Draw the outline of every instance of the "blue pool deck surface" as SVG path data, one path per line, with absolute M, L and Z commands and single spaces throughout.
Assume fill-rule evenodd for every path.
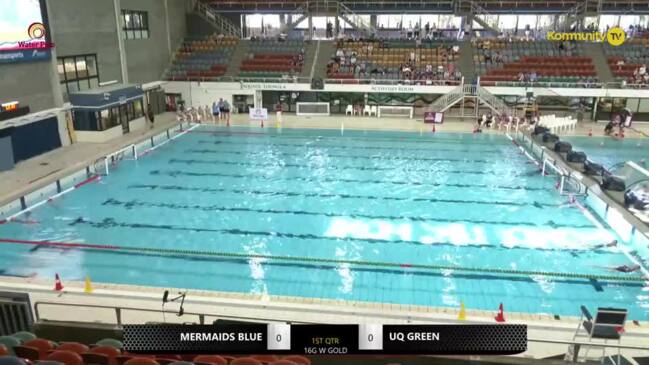
M 135 161 L 124 160 L 107 176 L 34 210 L 18 221 L 0 225 L 0 239 L 96 244 L 156 249 L 160 251 L 93 250 L 0 242 L 0 271 L 1 275 L 51 278 L 56 272 L 69 280 L 83 280 L 87 275 L 97 282 L 418 305 L 457 308 L 462 301 L 469 309 L 495 310 L 503 302 L 509 311 L 563 315 L 579 315 L 579 306 L 628 308 L 631 319 L 649 319 L 649 294 L 641 282 L 624 282 L 531 275 L 505 276 L 488 270 L 538 271 L 595 275 L 641 275 L 609 272 L 608 267 L 634 264 L 620 249 L 592 247 L 620 238 L 570 203 L 554 189 L 555 180 L 545 176 L 503 135 L 492 134 L 376 132 L 296 129 L 231 128 L 202 126 Z M 189 250 L 252 255 L 303 257 L 299 262 L 240 257 L 228 258 L 179 254 L 164 255 L 165 250 Z M 485 269 L 477 272 L 417 269 L 408 266 L 421 264 Z M 386 262 L 404 267 L 356 265 L 348 261 Z M 627 251 L 644 253 L 639 242 L 623 242 Z M 309 259 L 334 260 L 320 263 Z

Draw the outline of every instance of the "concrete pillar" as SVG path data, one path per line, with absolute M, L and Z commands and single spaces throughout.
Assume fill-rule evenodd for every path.
M 307 35 L 308 33 L 308 39 L 313 39 L 314 36 L 313 31 L 313 20 L 311 15 L 309 15 L 308 18 L 308 30 Z
M 128 74 L 127 61 L 125 49 L 124 40 L 122 32 L 121 19 L 121 0 L 113 0 L 115 12 L 116 29 L 117 33 L 118 45 L 120 57 L 121 69 L 122 79 L 122 83 L 127 84 L 129 81 Z
M 377 15 L 373 14 L 371 15 L 370 16 L 370 23 L 371 27 L 376 28 L 377 26 Z
M 54 105 L 56 107 L 63 107 L 63 94 L 61 88 L 59 76 L 58 72 L 57 59 L 57 55 L 56 48 L 50 48 L 51 56 L 49 68 L 50 84 L 53 97 Z M 49 30 L 50 34 L 50 38 L 54 43 L 54 34 L 53 29 L 57 28 L 51 25 Z M 50 3 L 52 0 L 46 2 L 46 9 L 48 14 L 52 14 L 50 7 Z
M 280 29 L 284 29 L 287 23 L 286 18 L 286 14 L 280 14 L 279 17 L 280 25 Z
M 169 15 L 169 11 L 168 4 L 169 0 L 164 0 L 163 3 L 164 3 L 165 19 L 165 26 L 167 38 L 167 45 L 169 58 L 171 58 L 173 50 L 172 51 L 171 40 L 170 28 Z M 118 32 L 119 30 L 119 25 L 118 27 Z
M 337 15 L 335 18 L 334 33 L 335 37 L 337 38 L 340 33 L 340 19 Z
M 254 99 L 254 107 L 257 108 L 261 108 L 263 104 L 263 94 L 261 90 L 255 90 Z

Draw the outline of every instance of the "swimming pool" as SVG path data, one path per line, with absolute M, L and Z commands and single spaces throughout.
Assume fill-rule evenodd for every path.
M 495 310 L 502 301 L 508 311 L 578 315 L 579 305 L 629 307 L 631 319 L 647 319 L 649 299 L 640 282 L 619 282 L 533 275 L 508 276 L 491 270 L 538 271 L 600 275 L 613 275 L 601 267 L 632 264 L 624 254 L 613 249 L 591 250 L 589 246 L 610 241 L 616 235 L 600 227 L 553 190 L 554 181 L 544 177 L 504 135 L 435 133 L 431 134 L 350 131 L 242 128 L 220 128 L 203 126 L 135 161 L 124 161 L 110 174 L 34 211 L 27 224 L 16 222 L 0 225 L 0 270 L 3 275 L 52 277 L 58 272 L 66 279 L 82 280 L 87 275 L 100 282 L 406 304 L 457 307 L 461 301 L 473 309 Z M 112 245 L 102 250 L 11 244 L 10 239 Z M 195 255 L 187 250 L 229 254 L 221 256 Z M 275 257 L 304 257 L 289 261 Z M 474 272 L 451 268 L 478 268 Z
M 585 152 L 590 160 L 604 166 L 609 169 L 615 165 L 630 161 L 638 163 L 642 160 L 649 161 L 649 141 L 644 138 L 630 138 L 620 139 L 609 137 L 561 136 L 561 138 L 571 143 L 574 149 Z

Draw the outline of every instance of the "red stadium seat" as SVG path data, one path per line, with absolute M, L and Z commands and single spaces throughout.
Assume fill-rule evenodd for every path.
M 35 347 L 24 346 L 20 345 L 22 346 L 15 346 L 14 345 L 13 350 L 16 356 L 22 358 L 27 359 L 32 361 L 36 361 L 40 359 L 41 355 L 39 349 Z
M 209 364 L 210 365 L 226 365 L 228 364 L 228 360 L 220 356 L 216 355 L 199 355 L 199 356 L 194 357 L 193 362 L 197 364 L 205 365 Z
M 57 350 L 48 355 L 44 360 L 52 361 L 56 361 L 62 363 L 66 365 L 84 365 L 84 362 L 81 356 L 77 353 L 70 351 L 61 351 Z
M 153 359 L 145 357 L 134 357 L 125 362 L 124 365 L 160 365 L 158 362 Z
M 262 362 L 271 362 L 276 361 L 280 359 L 280 357 L 276 355 L 253 355 L 249 357 L 258 360 Z
M 263 362 L 260 361 L 250 357 L 244 357 L 242 358 L 235 358 L 235 359 L 231 361 L 229 365 L 263 365 Z
M 57 351 L 69 351 L 74 352 L 78 354 L 84 353 L 89 351 L 89 347 L 83 344 L 75 342 L 67 342 L 60 344 L 58 348 L 57 346 Z
M 307 358 L 303 356 L 297 355 L 292 355 L 288 356 L 282 357 L 283 360 L 288 360 L 294 362 L 295 364 L 302 365 L 311 365 L 311 361 Z
M 47 356 L 48 352 L 54 349 L 54 346 L 52 342 L 48 340 L 39 338 L 23 342 L 23 346 L 27 347 L 36 348 L 39 352 L 39 358 L 43 359 Z
M 269 363 L 269 365 L 298 365 L 298 364 L 292 361 L 284 359 L 279 359 L 281 360 L 274 361 Z
M 112 360 L 109 356 L 99 353 L 88 352 L 80 354 L 86 365 L 115 365 L 113 357 Z
M 0 356 L 6 356 L 10 355 L 10 354 L 8 350 L 4 345 L 0 345 Z

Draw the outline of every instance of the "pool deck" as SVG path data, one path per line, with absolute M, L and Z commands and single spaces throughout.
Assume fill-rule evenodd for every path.
M 214 318 L 248 318 L 252 320 L 328 323 L 457 323 L 459 308 L 439 308 L 383 303 L 330 300 L 312 298 L 290 297 L 192 290 L 188 292 L 185 308 L 186 315 L 181 318 L 169 313 L 166 317 L 167 322 L 198 322 L 197 317 L 191 317 L 190 313 L 204 313 L 210 323 Z M 109 142 L 97 144 L 79 143 L 61 148 L 18 164 L 14 170 L 0 173 L 0 205 L 5 203 L 78 170 L 99 158 L 122 147 L 153 136 L 176 124 L 175 114 L 167 113 L 156 118 L 156 128 L 130 134 Z M 34 278 L 0 277 L 0 291 L 29 292 L 33 303 L 37 302 L 116 306 L 140 309 L 149 311 L 125 311 L 122 315 L 122 323 L 161 322 L 160 301 L 164 288 L 94 283 L 94 292 L 90 294 L 83 293 L 84 283 L 64 280 L 65 290 L 61 292 L 52 291 L 54 279 Z M 423 123 L 419 120 L 334 116 L 308 118 L 284 115 L 281 128 L 311 128 L 336 129 L 410 131 L 420 133 L 432 133 L 432 125 Z M 578 323 L 577 317 L 555 317 L 550 315 L 527 313 L 509 313 L 504 302 L 507 323 L 523 323 L 529 326 L 528 337 L 538 339 L 571 340 Z M 109 323 L 116 323 L 114 309 L 90 309 L 82 308 L 72 311 L 65 307 L 40 304 L 39 313 L 41 318 L 53 320 L 70 320 Z M 649 322 L 628 322 L 622 344 L 632 346 L 646 346 L 649 338 Z M 537 358 L 547 357 L 565 353 L 568 345 L 531 342 L 528 351 L 521 356 Z M 491 311 L 473 310 L 467 302 L 467 321 L 462 323 L 494 323 L 495 308 Z M 473 123 L 452 121 L 435 127 L 438 132 L 472 132 Z M 587 135 L 591 129 L 604 128 L 602 124 L 584 123 L 566 135 Z M 259 126 L 259 122 L 249 122 L 247 115 L 234 115 L 232 124 L 238 126 Z M 629 356 L 649 356 L 649 351 L 624 350 L 623 354 Z M 636 124 L 636 129 L 649 134 L 649 124 Z M 645 138 L 641 133 L 629 131 L 628 138 Z M 274 116 L 264 127 L 277 128 Z M 484 133 L 504 133 L 495 129 Z M 172 311 L 178 308 L 168 305 L 166 309 Z M 602 352 L 596 349 L 590 353 L 596 355 Z M 169 289 L 173 294 L 182 289 Z

